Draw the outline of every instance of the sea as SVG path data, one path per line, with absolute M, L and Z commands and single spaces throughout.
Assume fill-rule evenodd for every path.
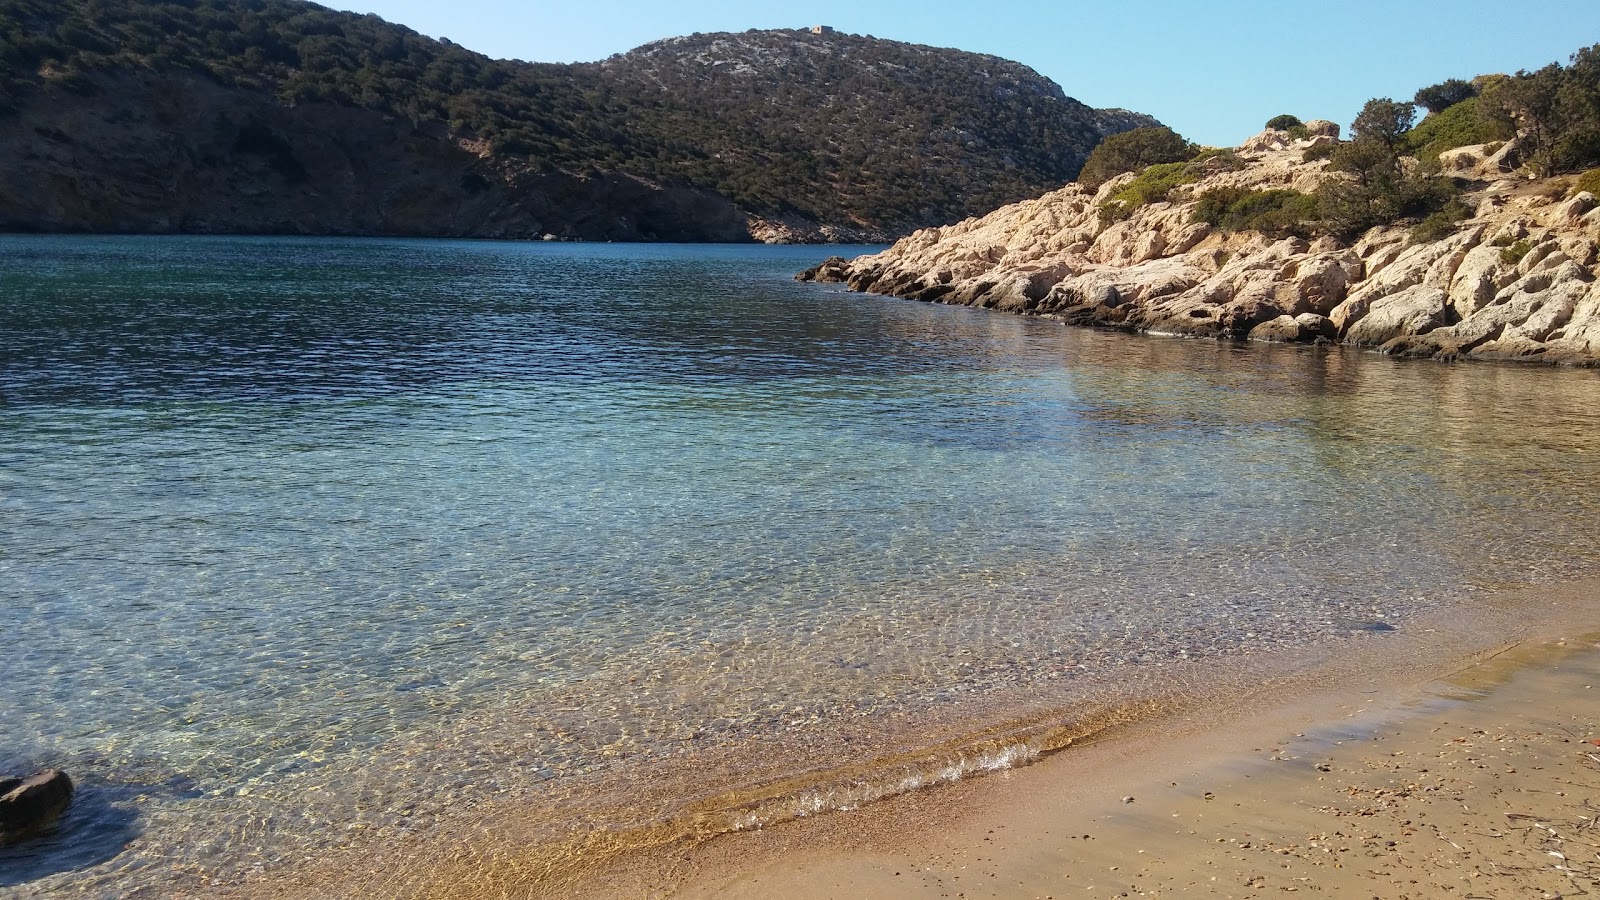
M 320 885 L 310 896 L 426 895 L 438 870 L 515 856 L 520 877 L 556 884 L 584 857 L 851 809 L 883 797 L 1019 764 L 1156 706 L 1173 687 L 1343 645 L 1379 643 L 1440 612 L 1466 617 L 1503 590 L 1600 572 L 1600 373 L 1579 370 L 1398 360 L 1347 348 L 1265 346 L 1104 333 L 989 311 L 865 295 L 793 280 L 794 273 L 848 248 L 272 238 L 4 236 L 0 247 L 0 774 L 62 767 L 79 785 L 75 804 L 55 833 L 0 851 L 0 897 L 162 897 Z M 430 866 L 372 865 L 360 889 L 334 887 L 366 860 L 432 859 Z

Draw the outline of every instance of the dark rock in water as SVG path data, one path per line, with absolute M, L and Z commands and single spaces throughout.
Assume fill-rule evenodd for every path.
M 848 272 L 849 261 L 840 256 L 833 256 L 821 263 L 795 276 L 795 280 L 803 282 L 834 283 L 843 283 L 846 279 Z
M 53 769 L 40 772 L 26 778 L 0 778 L 0 846 L 16 843 L 51 828 L 70 804 L 74 791 L 74 784 L 65 772 Z
M 1355 630 L 1373 633 L 1378 633 L 1393 632 L 1397 630 L 1395 626 L 1385 622 L 1379 621 L 1373 621 L 1355 625 Z

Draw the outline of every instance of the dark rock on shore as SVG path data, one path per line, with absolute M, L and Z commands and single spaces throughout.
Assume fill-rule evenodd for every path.
M 796 275 L 794 280 L 802 282 L 827 283 L 843 283 L 847 280 L 849 262 L 844 257 L 832 256 L 823 262 Z
M 70 805 L 75 789 L 70 777 L 64 772 L 52 769 L 40 772 L 26 778 L 0 778 L 0 847 L 27 839 L 51 828 Z

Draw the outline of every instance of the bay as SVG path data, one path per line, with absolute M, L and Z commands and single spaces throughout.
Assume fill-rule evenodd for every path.
M 1343 349 L 1261 347 L 1104 334 L 990 312 L 847 294 L 790 277 L 824 255 L 818 249 L 266 238 L 2 237 L 0 247 L 0 601 L 10 626 L 0 662 L 0 771 L 67 767 L 82 784 L 78 805 L 55 837 L 0 853 L 0 889 L 24 896 L 114 896 L 268 877 L 349 842 L 352 827 L 387 836 L 423 833 L 478 803 L 566 804 L 582 827 L 604 827 L 611 813 L 576 802 L 631 765 L 692 774 L 731 746 L 764 745 L 763 772 L 863 762 L 846 737 L 877 722 L 947 721 L 957 699 L 1019 693 L 1070 710 L 1087 688 L 1173 665 L 1291 652 L 1408 621 L 1495 589 L 1595 572 L 1600 383 L 1593 372 L 1398 361 Z

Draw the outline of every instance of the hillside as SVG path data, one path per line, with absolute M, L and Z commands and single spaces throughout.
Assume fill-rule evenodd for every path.
M 702 35 L 660 41 L 601 62 L 564 65 L 495 60 L 383 21 L 293 0 L 0 0 L 0 229 L 37 231 L 262 232 L 700 240 L 882 239 L 973 215 L 1068 182 L 1103 136 L 1154 122 L 1145 115 L 1088 108 L 1030 69 L 998 58 L 851 35 L 794 30 Z

